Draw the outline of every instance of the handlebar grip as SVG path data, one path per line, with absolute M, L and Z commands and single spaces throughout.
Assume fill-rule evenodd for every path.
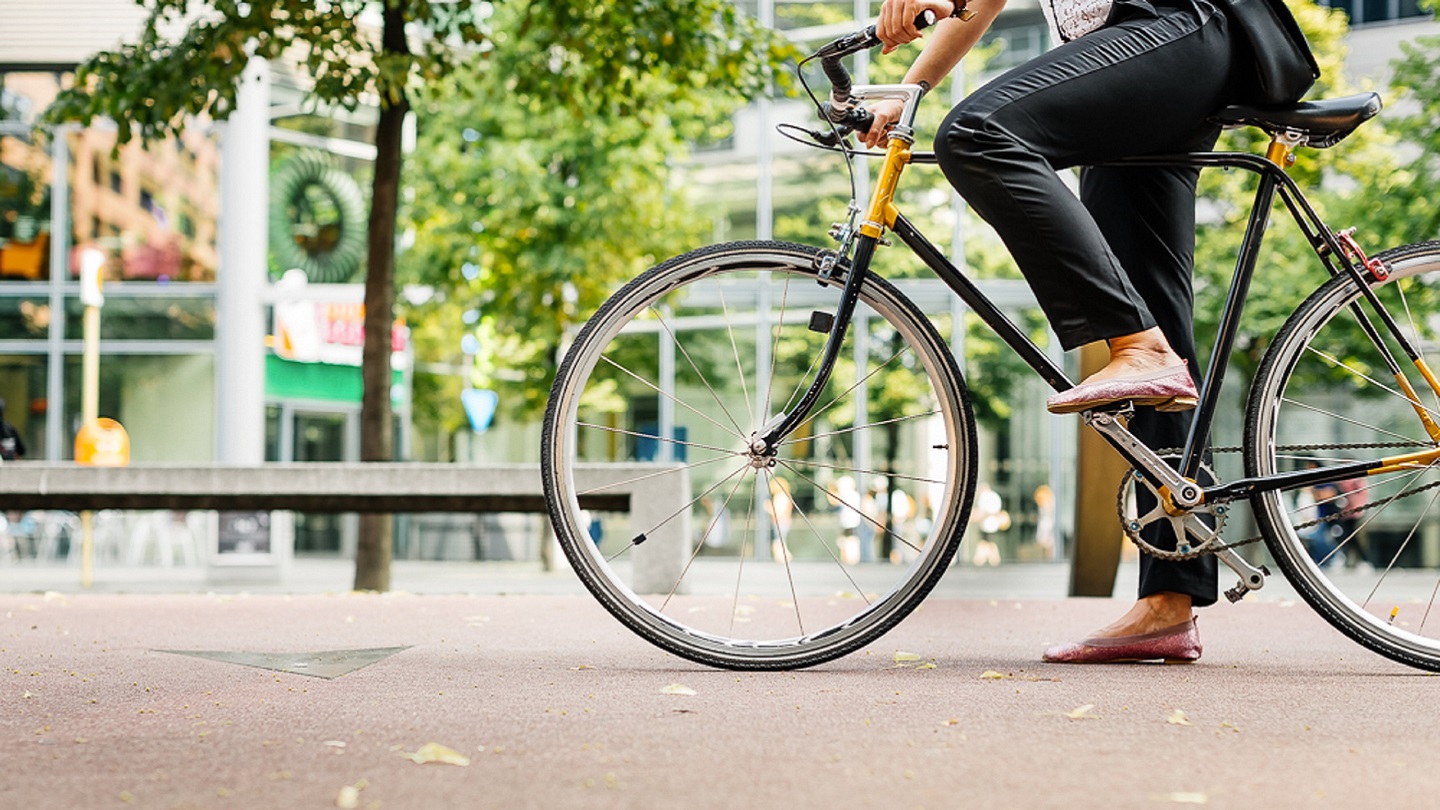
M 837 39 L 821 47 L 815 54 L 825 60 L 834 60 L 879 46 L 883 43 L 876 34 L 876 25 L 871 25 L 862 30 Z M 937 20 L 934 11 L 926 10 L 915 18 L 914 23 L 917 29 L 923 30 L 935 24 Z

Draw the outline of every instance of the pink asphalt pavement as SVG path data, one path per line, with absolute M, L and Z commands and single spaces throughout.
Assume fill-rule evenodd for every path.
M 644 644 L 583 596 L 431 596 L 362 594 L 282 596 L 0 595 L 0 808 L 776 808 L 816 808 L 1433 807 L 1440 792 L 1440 680 L 1362 651 L 1301 605 L 1272 601 L 1211 608 L 1199 620 L 1206 656 L 1195 666 L 1130 665 L 1089 667 L 1041 664 L 1040 651 L 1110 620 L 1123 604 L 1106 600 L 934 600 L 870 649 L 812 670 L 765 674 L 733 673 L 695 666 Z M 340 677 L 325 679 L 173 654 L 163 649 L 305 654 L 386 646 L 408 648 Z M 406 757 L 433 742 L 460 753 L 470 764 L 417 763 Z M 897 650 L 918 656 L 897 666 Z M 695 694 L 666 694 L 674 684 Z

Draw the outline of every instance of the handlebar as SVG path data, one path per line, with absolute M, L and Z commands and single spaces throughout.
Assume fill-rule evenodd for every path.
M 841 61 L 844 57 L 868 50 L 883 44 L 876 34 L 876 25 L 870 26 L 832 41 L 816 51 L 815 56 L 820 58 L 822 69 L 831 84 L 830 99 L 820 105 L 822 117 L 838 126 L 840 139 L 851 131 L 867 132 L 875 119 L 868 110 L 858 106 L 851 94 L 853 87 L 851 74 Z M 923 30 L 935 24 L 938 20 L 934 12 L 926 10 L 914 19 L 915 28 Z M 967 0 L 957 0 L 951 16 L 969 20 L 974 12 L 967 12 Z M 821 141 L 834 146 L 830 141 L 839 141 L 834 134 L 828 133 Z

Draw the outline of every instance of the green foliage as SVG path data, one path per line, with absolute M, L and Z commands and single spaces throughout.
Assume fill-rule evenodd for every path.
M 1440 118 L 1440 37 L 1424 37 L 1413 43 L 1401 43 L 1402 57 L 1395 62 L 1391 103 L 1396 112 L 1386 117 L 1387 127 L 1407 147 L 1406 158 L 1386 181 L 1384 189 L 1386 218 L 1373 224 L 1379 237 L 1387 244 L 1440 238 L 1440 207 L 1434 203 L 1440 193 L 1440 129 L 1435 124 Z
M 653 76 L 666 79 L 676 100 L 704 87 L 725 86 L 756 94 L 764 88 L 769 65 L 787 55 L 787 47 L 722 0 L 634 0 L 489 3 L 471 0 L 287 0 L 253 3 L 236 0 L 211 0 L 203 13 L 187 18 L 190 0 L 135 0 L 151 12 L 138 40 L 95 56 L 77 69 L 75 85 L 61 94 L 46 115 L 53 122 L 107 117 L 131 124 L 118 132 L 121 143 L 136 135 L 148 141 L 180 130 L 188 117 L 205 114 L 222 121 L 234 110 L 237 82 L 250 56 L 299 61 L 312 84 L 310 96 L 323 104 L 355 108 L 369 95 L 393 105 L 418 86 L 432 83 L 482 59 L 503 54 L 519 69 L 512 76 L 521 91 L 559 101 L 577 110 L 599 103 L 631 109 L 639 86 Z M 410 33 L 404 48 L 382 42 L 372 11 L 380 6 L 401 10 Z
M 728 121 L 744 89 L 759 90 L 744 79 L 741 63 L 719 58 L 711 65 L 720 74 L 603 71 L 625 91 L 600 93 L 585 106 L 555 103 L 530 76 L 532 61 L 554 52 L 556 31 L 531 15 L 532 9 L 500 6 L 491 22 L 495 31 L 506 31 L 482 68 L 433 85 L 417 103 L 419 144 L 411 163 L 411 181 L 417 192 L 404 213 L 415 232 L 415 246 L 400 258 L 400 283 L 430 287 L 437 293 L 424 304 L 406 309 L 407 320 L 428 325 L 417 332 L 416 347 L 422 361 L 460 363 L 459 340 L 467 329 L 480 340 L 473 382 L 501 391 L 502 416 L 535 418 L 544 406 L 565 333 L 594 311 L 617 285 L 670 255 L 701 244 L 708 225 L 676 190 L 673 168 L 685 158 L 686 142 Z M 592 49 L 631 58 L 636 42 L 624 47 L 611 35 L 595 39 Z M 572 74 L 583 70 L 567 56 L 558 58 Z M 437 414 L 455 405 L 431 404 L 426 407 Z M 665 48 L 675 25 L 654 44 Z M 430 329 L 431 321 L 460 328 Z M 587 17 L 581 28 L 602 24 Z M 579 44 L 568 30 L 562 41 Z M 469 324 L 459 315 L 473 310 Z
M 1332 149 L 1301 148 L 1289 173 L 1331 227 L 1358 226 L 1360 243 L 1372 252 L 1395 242 L 1389 229 L 1376 229 L 1376 220 L 1384 216 L 1395 179 L 1393 170 L 1394 140 L 1381 120 L 1368 123 Z M 1271 338 L 1303 299 L 1329 276 L 1281 203 L 1273 207 L 1232 361 L 1232 383 L 1243 386 L 1254 373 Z M 1210 170 L 1202 173 L 1195 277 L 1197 338 L 1203 351 L 1213 343 L 1258 180 L 1248 172 Z M 1344 78 L 1346 14 L 1303 1 L 1290 3 L 1323 72 L 1308 98 L 1324 98 L 1358 92 Z M 1244 128 L 1225 132 L 1216 149 L 1263 153 L 1268 140 L 1258 128 Z M 1385 198 L 1386 206 L 1375 204 Z

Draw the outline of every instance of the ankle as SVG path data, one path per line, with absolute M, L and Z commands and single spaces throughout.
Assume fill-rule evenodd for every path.
M 1148 612 L 1152 622 L 1162 628 L 1181 624 L 1193 618 L 1193 599 L 1189 595 L 1172 592 L 1162 592 L 1142 597 L 1138 600 Z
M 1157 368 L 1176 364 L 1182 361 L 1156 326 L 1144 331 L 1108 339 L 1107 343 L 1110 353 L 1110 357 L 1107 367 L 1134 367 Z

